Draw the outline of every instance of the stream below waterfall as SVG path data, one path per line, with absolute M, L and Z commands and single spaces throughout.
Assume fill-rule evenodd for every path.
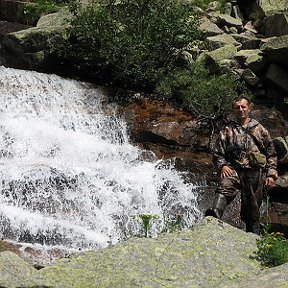
M 154 237 L 172 223 L 181 222 L 182 227 L 190 227 L 199 217 L 200 213 L 197 207 L 197 196 L 198 186 L 185 180 L 185 173 L 176 170 L 172 160 L 159 161 L 152 152 L 141 150 L 129 141 L 125 122 L 111 113 L 105 114 L 102 107 L 105 94 L 101 89 L 90 84 L 57 76 L 28 71 L 0 67 L 0 93 L 1 97 L 0 118 L 0 236 L 25 246 L 41 247 L 45 250 L 55 248 L 71 252 L 89 249 L 98 249 L 136 235 L 143 235 L 144 230 L 142 215 L 153 215 L 149 225 L 149 236 Z

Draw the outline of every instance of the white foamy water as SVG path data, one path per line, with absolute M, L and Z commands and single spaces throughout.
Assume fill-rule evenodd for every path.
M 152 237 L 165 228 L 166 224 L 181 213 L 181 224 L 187 227 L 194 223 L 199 215 L 197 207 L 197 187 L 192 183 L 186 183 L 182 174 L 174 169 L 173 162 L 157 160 L 151 152 L 144 152 L 150 156 L 143 157 L 143 151 L 131 144 L 127 135 L 125 123 L 113 115 L 104 115 L 101 104 L 105 97 L 104 92 L 86 83 L 62 78 L 58 76 L 0 67 L 0 88 L 1 94 L 0 121 L 0 233 L 3 237 L 18 242 L 47 246 L 62 247 L 67 250 L 90 249 L 105 247 L 110 243 L 115 243 L 132 235 L 139 235 L 144 232 L 138 214 L 151 214 L 159 217 L 153 223 L 150 233 Z

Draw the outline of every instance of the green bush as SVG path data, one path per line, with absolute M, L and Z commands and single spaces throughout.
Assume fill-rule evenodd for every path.
M 178 69 L 171 72 L 169 76 L 161 80 L 156 90 L 161 94 L 165 95 L 168 97 L 175 97 L 183 101 L 183 104 L 188 110 L 201 119 L 208 122 L 215 121 L 223 118 L 230 110 L 232 100 L 241 93 L 247 93 L 244 88 L 244 87 L 234 74 L 228 72 L 221 74 L 210 74 L 204 66 L 199 65 L 195 65 L 185 69 Z
M 147 238 L 148 237 L 154 221 L 160 217 L 158 215 L 148 214 L 138 214 L 137 216 L 141 221 L 142 226 L 143 230 L 143 236 Z
M 186 2 L 174 0 L 123 0 L 117 1 L 113 0 L 100 5 L 81 6 L 77 5 L 73 7 L 74 18 L 71 22 L 72 26 L 70 33 L 69 42 L 64 48 L 64 57 L 77 68 L 84 73 L 88 71 L 97 80 L 103 81 L 110 85 L 119 85 L 126 88 L 135 88 L 147 90 L 151 90 L 163 75 L 175 67 L 178 53 L 191 41 L 199 38 L 200 34 L 197 29 L 198 21 L 197 17 L 192 17 L 189 6 Z
M 263 266 L 268 267 L 274 267 L 285 263 L 288 262 L 288 240 L 284 237 L 282 233 L 276 232 L 272 232 L 274 233 L 269 233 L 265 234 L 260 238 L 256 240 L 257 247 L 258 249 L 256 253 L 259 260 Z
M 74 16 L 71 21 L 71 28 L 68 41 L 61 49 L 60 57 L 74 69 L 78 70 L 81 76 L 102 85 L 116 86 L 127 89 L 141 90 L 158 93 L 164 96 L 178 99 L 187 109 L 212 125 L 224 115 L 231 106 L 231 100 L 240 94 L 239 83 L 232 74 L 212 75 L 203 67 L 183 61 L 186 49 L 192 41 L 201 39 L 202 35 L 198 30 L 199 19 L 192 11 L 190 4 L 184 0 L 119 0 L 116 5 L 116 0 L 103 0 L 100 4 L 84 5 L 74 4 L 70 9 Z

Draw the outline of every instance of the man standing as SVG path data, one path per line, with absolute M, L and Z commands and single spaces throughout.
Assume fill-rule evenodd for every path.
M 260 206 L 262 202 L 262 192 L 264 185 L 269 189 L 273 187 L 278 176 L 276 168 L 277 163 L 276 152 L 269 132 L 256 120 L 249 118 L 251 107 L 250 100 L 244 97 L 239 97 L 232 102 L 233 113 L 235 117 L 235 121 L 230 121 L 220 133 L 215 145 L 215 149 L 213 155 L 213 162 L 219 173 L 220 179 L 218 187 L 216 190 L 214 202 L 212 208 L 207 210 L 205 216 L 212 216 L 221 218 L 227 205 L 232 201 L 239 192 L 241 193 L 241 219 L 246 223 L 246 232 L 260 233 Z

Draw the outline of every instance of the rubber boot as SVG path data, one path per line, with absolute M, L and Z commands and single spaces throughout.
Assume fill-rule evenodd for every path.
M 260 235 L 260 225 L 259 221 L 255 221 L 254 223 L 246 223 L 246 232 L 250 232 L 254 233 L 258 235 Z
M 225 196 L 223 194 L 217 193 L 215 195 L 214 204 L 213 202 L 213 207 L 208 209 L 205 213 L 205 216 L 212 216 L 216 218 L 221 219 L 222 216 L 227 205 L 227 201 Z

